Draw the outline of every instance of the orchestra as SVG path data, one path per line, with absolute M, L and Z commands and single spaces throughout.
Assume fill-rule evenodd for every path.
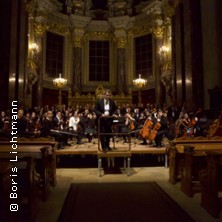
M 124 106 L 119 106 L 114 114 L 115 118 L 113 120 L 113 130 L 115 133 L 134 132 L 130 135 L 135 137 L 140 141 L 142 145 L 151 145 L 157 147 L 162 147 L 162 141 L 164 137 L 171 139 L 182 137 L 208 136 L 211 137 L 217 135 L 221 136 L 222 121 L 221 113 L 217 118 L 200 109 L 190 112 L 182 107 L 180 111 L 175 112 L 175 107 L 165 108 L 161 109 L 152 104 L 141 109 L 135 106 L 130 107 L 128 104 Z M 26 110 L 22 108 L 18 110 L 18 133 L 20 137 L 52 137 L 60 142 L 62 147 L 70 145 L 69 141 L 76 139 L 79 145 L 84 137 L 88 143 L 92 142 L 93 138 L 98 138 L 97 115 L 91 107 L 81 108 L 76 109 L 69 107 L 62 112 L 54 107 L 50 108 L 47 106 L 38 109 Z M 2 110 L 0 118 L 0 137 L 5 137 L 10 134 L 11 121 L 10 114 Z M 127 142 L 127 137 L 119 135 L 123 142 Z

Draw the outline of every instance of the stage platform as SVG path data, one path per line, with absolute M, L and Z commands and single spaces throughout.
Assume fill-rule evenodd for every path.
M 127 143 L 124 143 L 122 139 L 117 139 L 113 142 L 114 141 L 110 142 L 110 147 L 113 148 L 113 151 L 108 151 L 107 156 L 112 156 L 112 152 L 116 155 L 118 154 L 122 155 L 126 152 L 131 154 L 131 156 L 136 155 L 147 155 L 145 154 L 158 155 L 163 156 L 165 164 L 164 163 L 165 167 L 169 167 L 168 166 L 167 144 L 163 144 L 163 147 L 160 148 L 154 147 L 150 145 L 141 145 L 142 141 L 134 138 L 131 138 L 131 144 Z M 102 152 L 98 150 L 98 139 L 96 138 L 93 139 L 92 142 L 88 142 L 87 139 L 83 138 L 81 144 L 76 144 L 76 141 L 70 141 L 71 146 L 67 146 L 63 149 L 56 150 L 55 152 L 58 159 L 62 156 L 65 155 L 93 155 L 98 157 L 101 153 Z

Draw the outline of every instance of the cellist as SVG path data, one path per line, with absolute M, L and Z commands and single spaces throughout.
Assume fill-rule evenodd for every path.
M 169 131 L 169 123 L 168 119 L 167 114 L 166 112 L 162 112 L 162 110 L 158 110 L 157 116 L 156 117 L 156 121 L 154 125 L 154 127 L 156 131 L 156 135 L 154 139 L 155 143 L 154 147 L 158 147 L 158 148 L 162 147 L 162 140 L 165 135 L 167 138 Z
M 140 132 L 141 139 L 144 141 L 140 144 L 142 145 L 146 145 L 148 144 L 147 141 L 147 140 L 149 137 L 153 124 L 152 118 L 150 113 L 147 110 L 146 115 L 146 120 L 143 125 L 143 126 L 140 131 L 139 134 Z

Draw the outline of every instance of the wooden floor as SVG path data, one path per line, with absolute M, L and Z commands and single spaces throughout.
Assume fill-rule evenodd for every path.
M 139 144 L 143 141 L 133 138 L 131 140 L 131 144 L 127 143 L 123 143 L 123 139 L 117 139 L 113 142 L 114 141 L 110 142 L 110 147 L 113 148 L 113 151 L 118 152 L 130 151 L 132 155 L 135 154 L 165 154 L 166 152 L 166 146 L 167 145 L 163 144 L 163 147 L 159 148 L 154 147 L 151 145 L 143 145 Z M 63 155 L 70 154 L 75 155 L 84 154 L 93 155 L 97 155 L 99 150 L 98 141 L 97 137 L 93 139 L 92 142 L 88 142 L 87 139 L 83 138 L 81 144 L 76 144 L 76 140 L 70 141 L 69 140 L 69 144 L 71 144 L 71 146 L 67 146 L 62 149 L 56 150 L 56 155 Z
M 141 156 L 141 158 L 145 155 L 154 155 L 158 157 L 161 157 L 161 161 L 165 165 L 163 166 L 168 167 L 168 156 L 166 150 L 167 152 L 167 143 L 163 141 L 163 146 L 160 148 L 154 147 L 151 145 L 141 145 L 142 141 L 136 138 L 131 138 L 131 143 L 124 143 L 122 138 L 118 138 L 113 141 L 110 142 L 110 146 L 113 150 L 105 154 L 102 153 L 98 144 L 98 139 L 96 138 L 93 139 L 92 142 L 88 142 L 87 138 L 83 138 L 81 144 L 77 144 L 75 140 L 68 142 L 72 145 L 71 146 L 67 146 L 63 149 L 56 150 L 57 162 L 60 162 L 60 157 L 67 156 L 77 156 L 81 155 L 88 156 L 94 156 L 101 157 L 101 153 L 105 158 L 104 154 L 108 157 L 124 157 L 124 154 L 130 155 L 131 157 L 136 156 Z

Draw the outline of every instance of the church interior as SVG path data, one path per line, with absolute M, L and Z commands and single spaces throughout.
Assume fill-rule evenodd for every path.
M 217 0 L 80 0 L 0 0 L 0 86 L 2 94 L 0 101 L 1 121 L 3 112 L 9 115 L 9 119 L 15 117 L 10 113 L 16 103 L 15 109 L 21 109 L 30 114 L 34 111 L 41 114 L 53 110 L 54 114 L 59 111 L 66 115 L 66 110 L 78 111 L 84 113 L 92 110 L 97 100 L 101 98 L 105 89 L 109 89 L 112 94 L 112 98 L 120 110 L 131 110 L 148 111 L 152 115 L 155 111 L 169 114 L 171 131 L 174 139 L 163 145 L 161 149 L 144 147 L 134 133 L 132 151 L 131 155 L 140 153 L 131 165 L 135 164 L 134 173 L 128 177 L 123 174 L 108 174 L 101 177 L 97 176 L 97 146 L 98 142 L 97 138 L 84 138 L 81 145 L 73 145 L 77 140 L 71 141 L 72 147 L 66 147 L 60 150 L 54 150 L 54 143 L 21 141 L 17 142 L 23 147 L 32 146 L 39 150 L 45 144 L 53 151 L 41 150 L 41 154 L 52 155 L 54 165 L 49 167 L 49 175 L 57 176 L 57 185 L 50 188 L 50 193 L 46 201 L 39 201 L 38 211 L 32 220 L 38 222 L 56 222 L 71 183 L 135 182 L 155 180 L 195 221 L 220 221 L 222 216 L 217 195 L 215 208 L 210 208 L 208 202 L 204 208 L 199 205 L 202 200 L 201 192 L 186 196 L 187 186 L 185 185 L 185 194 L 181 191 L 184 181 L 176 182 L 172 176 L 176 171 L 177 163 L 186 165 L 187 159 L 187 168 L 181 166 L 182 172 L 188 172 L 190 158 L 181 160 L 182 156 L 178 147 L 190 145 L 190 149 L 185 151 L 190 155 L 191 148 L 200 149 L 211 146 L 216 153 L 212 154 L 206 151 L 205 156 L 216 155 L 218 159 L 215 163 L 219 170 L 212 173 L 211 177 L 218 192 L 222 191 L 221 173 L 222 115 L 222 19 L 221 15 L 222 1 Z M 202 139 L 197 139 L 186 132 L 185 142 L 176 132 L 175 123 L 181 112 L 186 112 L 196 118 L 210 120 L 214 125 L 207 130 L 206 134 L 197 134 Z M 4 182 L 8 175 L 9 167 L 5 165 L 5 156 L 6 148 L 11 146 L 8 141 L 0 140 L 0 171 L 1 176 L 0 187 L 0 193 L 10 202 L 5 195 L 8 191 L 8 185 Z M 79 156 L 76 164 L 70 164 L 58 161 L 57 156 L 74 156 Z M 144 157 L 151 155 L 151 164 L 142 163 L 140 157 Z M 197 171 L 205 183 L 210 183 L 201 171 Z M 4 213 L 2 218 L 10 218 L 14 222 L 17 218 Z M 91 151 L 92 159 L 88 158 L 86 145 Z M 0 199 L 0 208 L 5 209 L 5 205 Z M 1 135 L 5 125 L 1 123 L 0 129 Z M 181 155 L 176 163 L 178 151 Z M 42 193 L 48 195 L 47 191 L 43 189 Z M 139 151 L 135 150 L 137 143 Z M 86 163 L 88 159 L 92 164 Z M 65 161 L 70 161 L 69 157 Z

